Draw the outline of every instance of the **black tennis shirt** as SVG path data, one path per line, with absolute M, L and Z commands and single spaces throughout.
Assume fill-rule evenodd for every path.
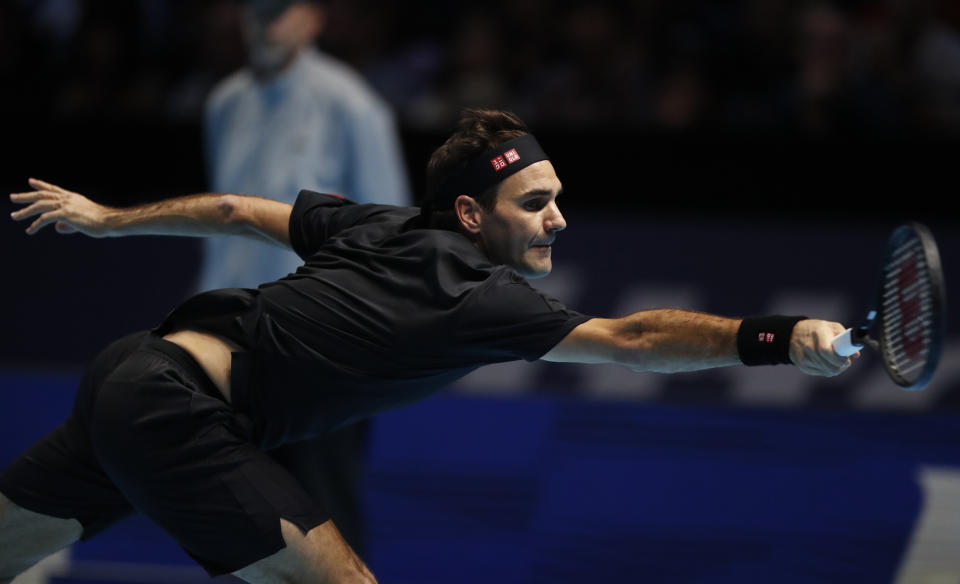
M 292 247 L 305 263 L 295 273 L 253 289 L 218 289 L 194 296 L 172 312 L 157 330 L 161 333 L 188 328 L 218 334 L 244 349 L 232 357 L 231 389 L 234 408 L 252 418 L 260 445 L 266 448 L 319 435 L 383 411 L 400 407 L 424 398 L 483 365 L 522 359 L 537 360 L 588 318 L 535 289 L 513 269 L 493 263 L 461 233 L 421 227 L 418 208 L 366 204 L 305 190 L 295 202 L 289 225 Z

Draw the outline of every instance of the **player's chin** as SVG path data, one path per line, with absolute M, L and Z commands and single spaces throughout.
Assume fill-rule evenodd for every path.
M 541 257 L 534 260 L 525 262 L 522 270 L 520 270 L 522 275 L 529 279 L 537 279 L 549 275 L 552 270 L 552 262 L 549 256 L 545 258 Z

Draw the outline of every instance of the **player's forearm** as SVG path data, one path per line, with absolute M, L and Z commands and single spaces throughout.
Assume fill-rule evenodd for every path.
M 33 235 L 48 225 L 54 225 L 59 233 L 82 233 L 92 237 L 113 237 L 133 235 L 161 235 L 204 236 L 222 234 L 239 234 L 267 241 L 281 246 L 290 247 L 288 222 L 293 206 L 275 200 L 241 195 L 207 193 L 175 198 L 129 208 L 112 208 L 94 202 L 80 194 L 38 179 L 28 179 L 33 191 L 10 194 L 11 202 L 24 206 L 10 215 L 16 221 L 32 220 L 26 232 Z
M 549 361 L 588 363 L 616 363 L 638 371 L 650 371 L 667 373 L 698 370 L 740 364 L 737 345 L 737 334 L 741 321 L 707 314 L 673 309 L 660 309 L 638 312 L 625 317 L 612 319 L 594 318 L 578 326 L 542 358 Z
M 737 332 L 740 320 L 693 312 L 669 309 L 638 312 L 618 320 L 620 341 L 615 357 L 616 361 L 635 370 L 669 373 L 736 365 L 740 364 L 737 348 Z
M 105 222 L 109 227 L 108 236 L 137 235 L 163 235 L 202 236 L 232 234 L 258 239 L 284 247 L 290 246 L 288 226 L 292 205 L 264 198 L 231 194 L 206 193 L 171 199 L 127 209 L 113 209 Z
M 135 235 L 159 235 L 204 236 L 220 234 L 241 233 L 248 230 L 247 226 L 238 219 L 233 195 L 206 193 L 170 199 L 129 208 L 107 208 L 102 219 L 104 230 L 103 236 L 112 237 Z

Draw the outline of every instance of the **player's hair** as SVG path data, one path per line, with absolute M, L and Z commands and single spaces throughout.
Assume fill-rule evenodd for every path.
M 441 187 L 452 177 L 461 172 L 480 154 L 505 142 L 529 133 L 528 126 L 514 114 L 508 111 L 484 109 L 463 109 L 454 131 L 444 143 L 434 151 L 427 165 L 426 174 L 426 203 L 428 215 L 428 223 L 431 227 L 458 230 L 459 222 L 452 208 L 434 208 L 431 204 Z M 488 212 L 495 207 L 498 185 L 494 185 L 476 196 L 477 203 Z

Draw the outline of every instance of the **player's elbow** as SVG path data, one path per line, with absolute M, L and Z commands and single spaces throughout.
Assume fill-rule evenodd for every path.
M 232 194 L 222 194 L 217 198 L 215 208 L 218 218 L 224 225 L 234 225 L 239 227 L 247 224 L 249 221 L 246 215 L 246 211 L 243 196 Z
M 242 235 L 254 235 L 256 231 L 256 211 L 252 197 L 234 194 L 223 194 L 218 198 L 216 208 L 218 219 L 226 228 L 227 232 Z
M 217 206 L 218 219 L 225 228 L 226 232 L 245 236 L 284 247 L 290 247 L 289 227 L 292 205 L 278 201 L 259 197 L 231 194 L 223 194 L 218 197 Z

